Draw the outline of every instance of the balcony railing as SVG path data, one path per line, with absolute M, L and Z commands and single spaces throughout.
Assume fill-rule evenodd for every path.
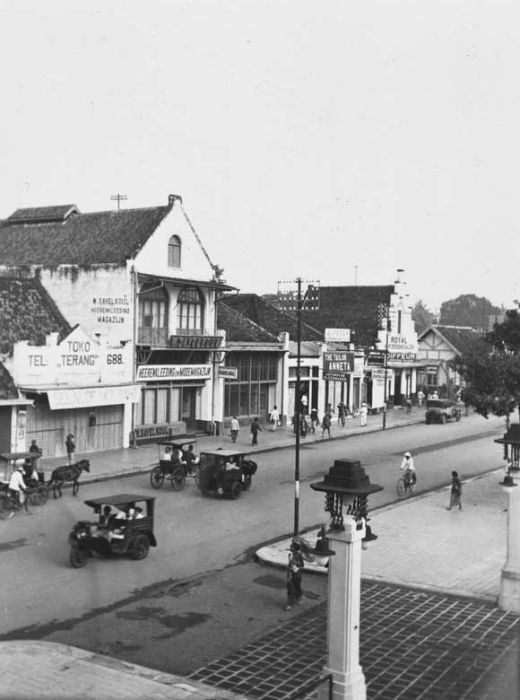
M 168 328 L 161 328 L 139 327 L 138 332 L 138 344 L 143 345 L 148 345 L 158 347 L 169 347 L 171 334 Z M 215 335 L 201 329 L 185 329 L 177 328 L 175 335 L 180 336 L 200 336 Z
M 167 328 L 160 328 L 140 327 L 138 330 L 138 344 L 143 345 L 148 345 L 158 347 L 168 347 L 169 343 L 169 332 Z

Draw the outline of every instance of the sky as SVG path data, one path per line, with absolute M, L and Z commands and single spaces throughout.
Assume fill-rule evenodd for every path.
M 84 212 L 116 208 L 111 196 L 125 193 L 124 208 L 163 205 L 170 193 L 182 195 L 185 208 L 213 262 L 224 268 L 224 278 L 243 292 L 275 293 L 280 280 L 312 280 L 324 285 L 391 285 L 399 268 L 404 269 L 411 303 L 420 299 L 435 312 L 445 300 L 470 292 L 507 307 L 520 295 L 518 268 L 520 123 L 520 5 L 517 0 L 337 0 L 102 0 L 0 0 L 0 63 L 2 112 L 0 120 L 0 219 L 21 207 L 74 203 Z

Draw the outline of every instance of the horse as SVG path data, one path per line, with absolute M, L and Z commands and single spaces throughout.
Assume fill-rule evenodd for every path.
M 47 485 L 48 487 L 53 489 L 53 498 L 57 498 L 56 492 L 58 492 L 60 497 L 62 496 L 62 487 L 64 483 L 72 482 L 72 492 L 75 497 L 79 490 L 79 478 L 83 470 L 90 473 L 90 464 L 89 460 L 84 459 L 74 464 L 64 466 L 54 469 L 51 475 L 51 478 Z

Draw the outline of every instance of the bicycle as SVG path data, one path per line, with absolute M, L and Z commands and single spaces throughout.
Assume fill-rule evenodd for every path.
M 397 495 L 401 498 L 413 495 L 415 491 L 416 485 L 416 476 L 406 473 L 398 478 L 396 485 Z
M 19 499 L 17 494 L 9 491 L 0 493 L 0 512 L 9 511 L 13 513 L 16 511 L 24 510 L 29 513 L 29 499 L 26 497 L 23 504 L 20 503 Z

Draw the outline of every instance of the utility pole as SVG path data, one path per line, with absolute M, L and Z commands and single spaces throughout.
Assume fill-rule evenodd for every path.
M 284 282 L 278 282 L 279 288 L 278 295 L 280 308 L 285 311 L 296 311 L 297 317 L 297 357 L 294 414 L 295 444 L 294 509 L 294 519 L 293 536 L 296 537 L 299 533 L 299 504 L 300 482 L 300 449 L 301 421 L 305 419 L 302 412 L 301 393 L 301 314 L 305 304 L 309 310 L 317 310 L 319 306 L 319 286 L 316 282 L 308 283 L 306 293 L 302 297 L 302 280 L 299 276 L 292 285 L 296 284 L 296 299 L 294 290 L 283 293 L 280 289 L 280 285 L 289 284 Z
M 111 200 L 113 201 L 117 201 L 117 207 L 118 213 L 120 210 L 120 205 L 121 201 L 126 201 L 127 199 L 127 195 L 126 195 L 118 193 L 115 195 L 111 196 Z

